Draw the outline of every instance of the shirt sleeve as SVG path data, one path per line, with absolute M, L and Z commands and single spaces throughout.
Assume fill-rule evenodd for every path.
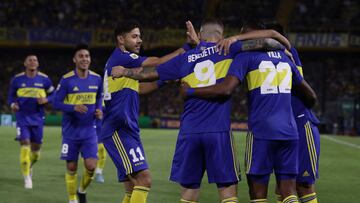
M 55 93 L 54 99 L 54 103 L 53 105 L 55 108 L 64 112 L 74 112 L 74 109 L 75 105 L 65 104 L 64 101 L 65 97 L 66 99 L 67 93 L 67 84 L 64 78 L 62 78 L 59 84 Z
M 11 81 L 9 89 L 8 97 L 7 101 L 8 99 L 8 105 L 10 105 L 15 102 L 16 102 L 16 97 L 17 99 L 16 93 L 17 89 L 16 84 L 16 80 L 14 77 Z
M 241 81 L 243 81 L 248 71 L 248 68 L 249 58 L 247 53 L 241 53 L 243 54 L 238 54 L 233 60 L 229 68 L 227 75 L 231 75 L 236 77 Z
M 293 85 L 297 85 L 301 83 L 303 80 L 303 78 L 301 74 L 294 63 L 291 63 L 292 77 L 292 81 Z
M 125 53 L 122 58 L 123 62 L 122 64 L 124 64 L 123 66 L 126 68 L 134 68 L 142 66 L 142 64 L 147 58 L 148 57 L 143 57 L 138 55 L 134 53 Z
M 296 65 L 302 67 L 302 64 L 297 51 L 293 46 L 290 50 L 290 51 L 292 55 Z
M 158 66 L 156 70 L 157 70 L 159 77 L 159 79 L 165 81 L 169 80 L 173 80 L 180 79 L 181 77 L 181 71 L 183 55 L 179 55 L 175 57 L 167 62 L 162 64 Z
M 242 52 L 242 44 L 243 44 L 241 40 L 239 40 L 237 41 L 232 44 L 231 45 L 229 51 L 230 51 L 230 55 L 234 58 L 236 55 L 237 54 L 241 52 Z

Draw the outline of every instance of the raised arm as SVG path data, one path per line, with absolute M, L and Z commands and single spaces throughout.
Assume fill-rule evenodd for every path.
M 239 83 L 239 81 L 237 77 L 230 75 L 229 75 L 225 77 L 224 81 L 215 85 L 210 86 L 206 87 L 194 88 L 190 88 L 188 84 L 184 83 L 181 85 L 180 94 L 184 97 L 195 97 L 207 99 L 216 98 L 226 97 L 230 96 L 235 88 Z
M 248 51 L 265 50 L 279 50 L 284 49 L 284 46 L 282 44 L 275 40 L 270 38 L 263 38 L 261 39 L 247 40 L 242 43 L 241 51 Z

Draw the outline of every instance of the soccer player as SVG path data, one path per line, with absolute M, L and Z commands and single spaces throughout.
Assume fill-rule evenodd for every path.
M 237 202 L 237 184 L 239 180 L 239 168 L 235 154 L 234 144 L 230 129 L 230 114 L 231 102 L 229 98 L 214 100 L 207 100 L 194 98 L 190 98 L 185 101 L 184 111 L 181 120 L 180 130 L 177 142 L 171 171 L 170 180 L 181 184 L 181 202 L 197 202 L 199 198 L 201 180 L 206 169 L 210 183 L 216 183 L 218 188 L 221 200 L 224 203 Z M 215 84 L 223 80 L 231 63 L 233 56 L 242 49 L 263 49 L 265 39 L 241 43 L 239 40 L 237 44 L 233 45 L 229 55 L 220 55 L 216 44 L 223 38 L 223 24 L 217 20 L 213 19 L 207 20 L 202 23 L 199 35 L 201 42 L 196 48 L 178 56 L 150 71 L 139 71 L 132 69 L 124 69 L 120 67 L 113 68 L 112 77 L 118 77 L 125 76 L 131 78 L 141 80 L 155 80 L 159 78 L 164 81 L 180 79 L 187 82 L 193 87 L 201 87 Z M 278 42 L 276 47 L 282 47 Z
M 142 144 L 140 139 L 138 122 L 139 106 L 139 94 L 143 91 L 149 91 L 158 87 L 157 82 L 151 83 L 141 84 L 136 80 L 125 78 L 118 78 L 114 79 L 109 75 L 112 71 L 112 67 L 120 65 L 131 68 L 140 66 L 145 67 L 152 67 L 160 64 L 184 52 L 184 48 L 180 48 L 169 54 L 162 57 L 143 57 L 138 55 L 142 44 L 140 26 L 138 22 L 130 19 L 119 23 L 114 33 L 116 42 L 116 47 L 106 63 L 104 77 L 104 99 L 105 105 L 104 118 L 102 128 L 101 139 L 108 153 L 118 170 L 118 181 L 124 183 L 126 193 L 122 201 L 124 203 L 139 203 L 146 202 L 147 196 L 151 186 L 151 178 Z
M 317 126 L 320 122 L 319 121 L 311 110 L 307 107 L 305 105 L 298 96 L 292 94 L 292 107 L 299 135 L 299 172 L 296 181 L 296 185 L 297 193 L 302 203 L 317 203 L 317 198 L 315 188 L 315 183 L 318 176 L 318 172 L 320 149 L 320 135 Z M 300 73 L 303 74 L 302 65 L 301 61 L 295 47 L 292 47 L 290 50 L 294 59 L 296 65 Z M 272 24 L 267 26 L 268 27 L 276 30 L 283 35 L 284 31 L 280 24 Z M 280 198 L 277 202 L 281 203 Z
M 79 203 L 86 203 L 86 190 L 93 178 L 97 157 L 97 146 L 96 119 L 101 119 L 102 115 L 102 102 L 101 98 L 102 92 L 102 80 L 99 75 L 89 70 L 91 60 L 90 53 L 86 45 L 80 45 L 76 47 L 73 60 L 76 69 L 68 73 L 63 76 L 57 88 L 54 101 L 54 106 L 63 111 L 62 130 L 62 142 L 61 159 L 66 161 L 67 171 L 65 175 L 65 180 L 70 203 L 77 203 L 79 198 Z M 77 189 L 77 168 L 78 157 L 80 153 L 84 160 L 84 172 L 78 190 Z
M 249 131 L 247 137 L 245 160 L 245 164 L 251 202 L 267 202 L 267 187 L 270 175 L 274 169 L 278 184 L 282 203 L 290 203 L 298 202 L 296 195 L 296 186 L 295 182 L 298 171 L 298 136 L 295 119 L 292 112 L 291 99 L 291 93 L 292 89 L 296 91 L 307 107 L 313 106 L 316 100 L 316 96 L 314 92 L 302 77 L 300 73 L 293 62 L 285 55 L 284 51 L 271 51 L 269 52 L 246 52 L 238 54 L 230 66 L 228 74 L 223 82 L 212 86 L 201 88 L 190 88 L 185 84 L 182 89 L 182 93 L 190 97 L 211 98 L 228 97 L 239 83 L 246 81 L 249 92 L 248 94 L 249 112 Z M 258 27 L 245 26 L 243 30 L 258 28 Z
M 43 129 L 45 113 L 44 112 L 44 105 L 50 101 L 53 95 L 51 95 L 54 90 L 52 83 L 48 76 L 38 70 L 39 64 L 38 58 L 35 54 L 31 54 L 26 57 L 24 63 L 25 71 L 14 76 L 11 82 L 8 98 L 8 103 L 13 111 L 16 112 L 16 125 L 17 135 L 16 140 L 19 140 L 20 144 L 20 163 L 22 175 L 24 176 L 24 187 L 31 190 L 33 186 L 32 181 L 32 166 L 40 159 L 40 150 L 43 138 Z

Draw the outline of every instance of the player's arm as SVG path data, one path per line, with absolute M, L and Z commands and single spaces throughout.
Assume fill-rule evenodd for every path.
M 46 93 L 47 97 L 42 97 L 37 99 L 38 104 L 43 105 L 47 103 L 51 103 L 53 101 L 54 97 L 54 92 L 55 88 L 54 88 L 50 79 L 48 78 L 47 77 L 45 88 Z
M 184 97 L 189 97 L 193 96 L 206 99 L 223 97 L 227 97 L 230 96 L 235 88 L 239 83 L 239 81 L 237 77 L 230 75 L 229 75 L 225 77 L 224 81 L 215 85 L 210 86 L 206 87 L 194 88 L 190 88 L 188 84 L 184 83 L 181 85 L 180 94 Z
M 17 89 L 15 85 L 15 79 L 14 77 L 11 81 L 8 93 L 8 99 L 7 97 L 8 104 L 11 108 L 15 112 L 19 110 L 19 106 L 16 100 L 17 98 L 16 93 Z
M 102 107 L 103 101 L 103 88 L 102 81 L 103 80 L 99 79 L 98 89 L 97 91 L 96 98 L 95 109 L 96 107 L 95 114 L 95 115 L 97 119 L 102 119 L 103 117 Z
M 234 43 L 230 45 L 229 52 L 231 55 L 235 55 L 238 53 L 248 51 L 268 50 L 284 50 L 285 48 L 282 44 L 275 40 L 270 38 L 260 38 L 262 39 L 257 39 L 242 41 L 237 41 Z M 224 54 L 226 55 L 227 53 L 225 52 Z
M 315 92 L 308 83 L 304 80 L 303 79 L 301 83 L 294 86 L 293 89 L 293 94 L 302 100 L 302 101 L 307 108 L 313 108 L 317 101 L 317 97 Z
M 133 68 L 131 69 L 125 68 L 122 66 L 114 66 L 116 67 L 112 67 L 111 75 L 114 79 L 115 78 L 125 77 L 144 82 L 149 82 L 157 80 L 159 77 L 159 76 L 155 67 L 147 68 L 140 68 L 142 67 L 137 68 Z
M 161 80 L 158 80 L 154 82 L 143 82 L 139 84 L 139 94 L 141 94 L 142 95 L 151 93 L 160 88 L 164 85 L 165 85 L 165 82 Z

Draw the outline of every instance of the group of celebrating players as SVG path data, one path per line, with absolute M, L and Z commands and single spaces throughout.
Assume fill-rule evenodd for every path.
M 38 64 L 36 56 L 32 55 L 27 56 L 24 63 L 26 70 L 13 78 L 9 95 L 9 104 L 16 113 L 18 138 L 21 144 L 20 162 L 25 180 L 25 188 L 32 188 L 30 169 L 38 158 L 42 136 L 43 119 L 44 115 L 43 106 L 49 102 L 53 102 L 53 107 L 63 111 L 61 159 L 66 160 L 67 168 L 65 179 L 70 203 L 86 203 L 86 189 L 93 178 L 97 162 L 98 142 L 102 143 L 117 168 L 119 182 L 123 182 L 125 193 L 121 203 L 145 203 L 151 186 L 151 177 L 143 146 L 141 142 L 138 123 L 139 109 L 139 94 L 145 94 L 156 90 L 170 81 L 181 80 L 180 92 L 185 100 L 177 142 L 171 169 L 170 180 L 181 184 L 181 203 L 195 203 L 199 201 L 201 180 L 206 169 L 209 183 L 216 183 L 222 203 L 238 203 L 237 186 L 240 179 L 240 168 L 235 149 L 236 144 L 231 133 L 231 94 L 237 85 L 244 83 L 248 89 L 248 99 L 249 115 L 245 154 L 245 169 L 251 203 L 267 203 L 267 192 L 270 175 L 274 171 L 276 177 L 278 202 L 287 203 L 303 202 L 316 203 L 315 181 L 318 176 L 319 134 L 316 126 L 319 122 L 310 110 L 316 102 L 316 94 L 303 78 L 301 63 L 297 53 L 285 37 L 275 30 L 270 30 L 260 21 L 252 20 L 244 24 L 240 34 L 223 40 L 224 25 L 217 19 L 208 19 L 203 22 L 197 35 L 190 21 L 186 22 L 187 32 L 187 44 L 164 57 L 146 57 L 138 55 L 142 44 L 140 27 L 136 20 L 128 20 L 120 22 L 114 32 L 116 47 L 105 65 L 103 81 L 98 74 L 89 70 L 91 59 L 89 49 L 85 46 L 77 46 L 74 56 L 75 69 L 63 76 L 55 91 L 47 76 L 37 70 Z M 85 169 L 79 187 L 77 187 L 77 163 L 80 152 L 84 160 Z

